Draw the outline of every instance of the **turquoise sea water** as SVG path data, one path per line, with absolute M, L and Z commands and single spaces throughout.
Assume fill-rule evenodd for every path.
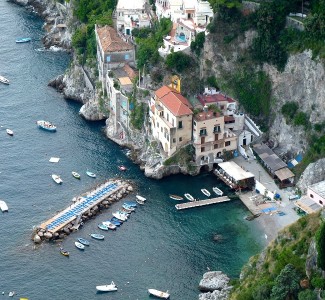
M 232 277 L 237 277 L 242 266 L 250 256 L 258 252 L 263 244 L 261 234 L 252 223 L 243 220 L 248 211 L 239 200 L 213 206 L 177 212 L 174 206 L 177 202 L 168 198 L 169 193 L 182 195 L 187 192 L 202 199 L 201 187 L 211 190 L 216 184 L 226 192 L 226 188 L 213 176 L 204 173 L 196 177 L 177 175 L 158 181 L 146 178 L 136 165 L 129 161 L 123 149 L 105 138 L 102 132 L 103 122 L 90 123 L 79 117 L 80 104 L 65 101 L 60 94 L 47 86 L 48 81 L 65 70 L 71 58 L 63 52 L 42 51 L 40 39 L 42 35 L 42 21 L 22 8 L 5 1 L 0 1 L 0 22 L 2 26 L 0 37 L 0 73 L 11 81 L 10 86 L 0 85 L 0 134 L 0 198 L 6 201 L 10 210 L 8 214 L 0 214 L 0 292 L 16 291 L 19 296 L 24 296 L 34 300 L 53 299 L 111 299 L 115 300 L 136 299 L 151 299 L 147 292 L 148 287 L 169 291 L 172 299 L 185 300 L 198 299 L 198 284 L 207 268 L 223 271 Z M 115 232 L 104 233 L 105 241 L 91 240 L 91 246 L 81 253 L 73 244 L 77 237 L 87 238 L 89 233 L 98 232 L 97 224 L 109 218 L 122 203 L 115 203 L 113 207 L 87 223 L 80 231 L 69 236 L 63 243 L 64 248 L 70 251 L 70 259 L 60 255 L 58 244 L 45 243 L 35 249 L 31 239 L 33 226 L 38 225 L 58 211 L 70 204 L 73 197 L 92 188 L 95 184 L 116 176 L 132 180 L 140 193 L 148 199 L 146 205 L 139 207 L 129 220 Z M 37 129 L 35 122 L 41 119 L 53 121 L 59 130 L 53 134 Z M 95 286 L 109 283 L 113 280 L 119 287 L 119 291 L 109 294 L 96 294 Z M 56 185 L 50 177 L 52 173 L 60 174 L 64 182 L 61 186 Z M 15 39 L 19 37 L 33 37 L 33 42 L 26 44 L 16 44 Z M 98 175 L 95 180 L 84 175 L 87 168 Z M 82 175 L 81 181 L 76 180 L 70 175 L 73 169 Z M 119 163 L 128 166 L 128 171 L 123 173 L 117 171 Z M 56 164 L 48 163 L 51 156 L 61 157 L 60 162 Z M 222 234 L 223 240 L 218 242 L 212 241 L 213 234 Z M 14 137 L 8 137 L 5 128 L 11 128 L 15 133 Z M 133 199 L 135 195 L 130 195 L 127 199 Z

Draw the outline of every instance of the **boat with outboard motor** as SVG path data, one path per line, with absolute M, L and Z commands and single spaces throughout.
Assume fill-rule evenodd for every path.
M 61 179 L 59 175 L 53 174 L 51 176 L 54 181 L 58 184 L 62 184 L 63 180 Z
M 111 284 L 107 285 L 96 286 L 96 289 L 101 292 L 104 292 L 117 291 L 117 286 L 112 280 Z
M 41 120 L 37 121 L 36 122 L 37 126 L 42 129 L 50 132 L 55 132 L 57 128 L 56 127 L 56 126 L 51 123 L 52 122 Z
M 163 292 L 155 289 L 148 289 L 148 292 L 152 295 L 158 297 L 158 298 L 167 299 L 170 297 L 170 293 L 169 295 L 168 290 L 167 292 Z

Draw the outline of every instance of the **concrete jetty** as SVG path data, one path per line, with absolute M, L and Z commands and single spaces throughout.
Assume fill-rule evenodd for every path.
M 231 199 L 227 196 L 221 196 L 223 197 L 209 198 L 211 199 L 192 201 L 194 202 L 189 202 L 178 204 L 175 205 L 175 206 L 177 210 L 181 210 L 189 208 L 199 207 L 208 205 L 220 203 L 230 201 Z
M 39 243 L 44 240 L 62 239 L 67 235 L 74 231 L 79 227 L 79 223 L 84 222 L 98 213 L 101 209 L 108 208 L 110 204 L 119 200 L 129 193 L 133 191 L 133 187 L 129 182 L 120 180 L 109 180 L 104 183 L 99 185 L 94 189 L 80 196 L 73 198 L 73 203 L 57 214 L 37 227 L 34 233 L 33 239 L 35 243 Z

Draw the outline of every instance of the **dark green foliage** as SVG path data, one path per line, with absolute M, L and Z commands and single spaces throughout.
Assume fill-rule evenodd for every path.
M 211 76 L 209 77 L 208 77 L 206 82 L 208 86 L 209 87 L 213 87 L 217 89 L 218 91 L 219 89 L 216 78 L 215 76 Z
M 313 291 L 309 289 L 302 291 L 298 294 L 298 300 L 317 300 L 317 294 Z
M 285 266 L 285 267 L 277 277 L 275 281 L 275 284 L 272 289 L 271 300 L 275 300 L 296 299 L 299 289 L 299 283 L 300 277 L 297 271 L 293 265 L 289 264 Z
M 74 6 L 75 8 L 74 13 L 80 21 L 85 23 L 89 23 L 90 20 L 92 24 L 97 19 L 98 19 L 103 16 L 108 12 L 113 10 L 116 6 L 117 2 L 117 0 L 108 0 L 110 1 L 104 0 L 74 0 Z
M 174 52 L 170 54 L 166 57 L 166 59 L 165 63 L 168 68 L 172 70 L 176 70 L 178 72 L 182 72 L 187 69 L 194 65 L 194 62 L 190 56 L 180 51 L 178 52 Z
M 270 295 L 272 291 L 272 286 L 273 286 L 272 282 L 266 282 L 268 283 L 264 283 L 259 286 L 254 290 L 253 295 L 254 300 L 266 300 L 270 298 Z
M 294 123 L 294 125 L 298 126 L 302 126 L 307 127 L 309 125 L 308 116 L 305 112 L 298 112 L 295 116 L 293 121 Z
M 149 35 L 153 33 L 152 29 L 148 27 L 144 27 L 146 28 L 135 28 L 132 30 L 132 34 L 135 38 L 139 38 L 144 39 L 149 37 Z
M 281 110 L 282 114 L 286 117 L 286 119 L 292 120 L 294 117 L 298 109 L 298 104 L 295 102 L 288 102 L 283 105 Z
M 314 276 L 311 281 L 312 286 L 316 288 L 318 288 L 325 289 L 325 279 L 321 277 L 321 275 L 317 276 Z
M 143 103 L 139 103 L 135 100 L 131 98 L 129 103 L 133 103 L 134 107 L 132 111 L 131 110 L 130 121 L 131 125 L 136 129 L 141 130 L 144 124 L 145 116 L 147 108 L 147 107 L 148 106 Z
M 315 237 L 316 241 L 317 253 L 318 251 L 317 261 L 318 267 L 322 269 L 323 270 L 325 270 L 325 222 L 322 222 L 319 229 L 316 233 Z
M 196 35 L 195 41 L 192 41 L 190 47 L 192 52 L 197 53 L 195 54 L 200 55 L 201 49 L 203 49 L 204 44 L 205 40 L 205 33 L 203 32 L 201 32 Z
M 224 18 L 225 17 L 231 15 L 240 8 L 241 4 L 241 1 L 239 0 L 208 0 L 212 8 L 215 13 L 217 12 L 220 16 Z

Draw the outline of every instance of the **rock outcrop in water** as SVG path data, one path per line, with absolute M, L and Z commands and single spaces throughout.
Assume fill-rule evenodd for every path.
M 199 295 L 199 300 L 224 300 L 228 299 L 229 293 L 232 288 L 232 287 L 228 285 L 230 279 L 224 274 L 220 271 L 209 271 L 211 272 L 207 272 L 203 275 L 203 279 L 200 281 L 199 288 L 203 293 Z

